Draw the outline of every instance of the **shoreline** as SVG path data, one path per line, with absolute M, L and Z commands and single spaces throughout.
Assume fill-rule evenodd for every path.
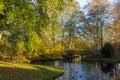
M 115 63 L 120 63 L 120 58 L 83 58 L 85 59 L 81 59 L 81 61 L 85 61 L 92 62 L 90 61 L 95 62 L 102 62 Z
M 49 79 L 44 79 L 47 80 L 54 80 L 58 78 L 64 74 L 64 72 L 60 74 L 53 77 Z
M 1 71 L 0 76 L 0 80 L 37 80 L 35 79 L 44 80 L 53 80 L 57 78 L 63 74 L 64 72 L 64 70 L 63 69 L 50 66 L 46 66 L 33 64 L 17 63 L 13 63 L 9 62 L 0 61 L 0 73 Z M 48 74 L 49 73 L 51 74 Z M 22 75 L 19 75 L 20 74 Z
M 44 62 L 49 61 L 56 61 L 60 60 L 59 61 L 64 59 L 44 59 L 42 60 L 38 60 L 30 61 L 30 64 L 35 64 L 33 63 L 44 61 L 42 62 L 46 61 Z

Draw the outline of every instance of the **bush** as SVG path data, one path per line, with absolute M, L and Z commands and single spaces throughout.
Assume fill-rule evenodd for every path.
M 108 42 L 107 44 L 106 42 L 103 48 L 102 46 L 101 53 L 103 56 L 104 57 L 112 57 L 112 56 L 114 52 L 112 44 Z

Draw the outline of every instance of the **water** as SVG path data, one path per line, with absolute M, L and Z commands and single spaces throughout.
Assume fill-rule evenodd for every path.
M 40 64 L 47 65 L 49 65 L 62 68 L 63 70 L 64 68 L 64 74 L 57 79 L 55 80 L 120 80 L 120 65 L 118 62 L 117 64 L 111 63 L 107 63 L 91 62 L 70 62 L 54 61 L 48 61 L 50 62 L 45 62 L 41 63 L 40 61 Z

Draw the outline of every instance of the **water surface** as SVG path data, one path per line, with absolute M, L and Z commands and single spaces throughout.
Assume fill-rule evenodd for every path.
M 71 62 L 55 61 L 47 61 L 49 62 L 45 62 L 41 63 L 40 61 L 40 64 L 47 65 L 49 65 L 62 68 L 63 70 L 64 68 L 64 74 L 57 79 L 55 80 L 120 80 L 120 64 L 118 63 L 108 63 L 92 62 Z

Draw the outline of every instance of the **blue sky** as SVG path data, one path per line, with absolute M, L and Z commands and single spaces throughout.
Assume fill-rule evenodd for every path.
M 79 3 L 81 7 L 82 8 L 86 3 L 92 1 L 90 0 L 76 0 L 78 3 L 79 1 Z M 116 0 L 109 0 L 111 2 Z

